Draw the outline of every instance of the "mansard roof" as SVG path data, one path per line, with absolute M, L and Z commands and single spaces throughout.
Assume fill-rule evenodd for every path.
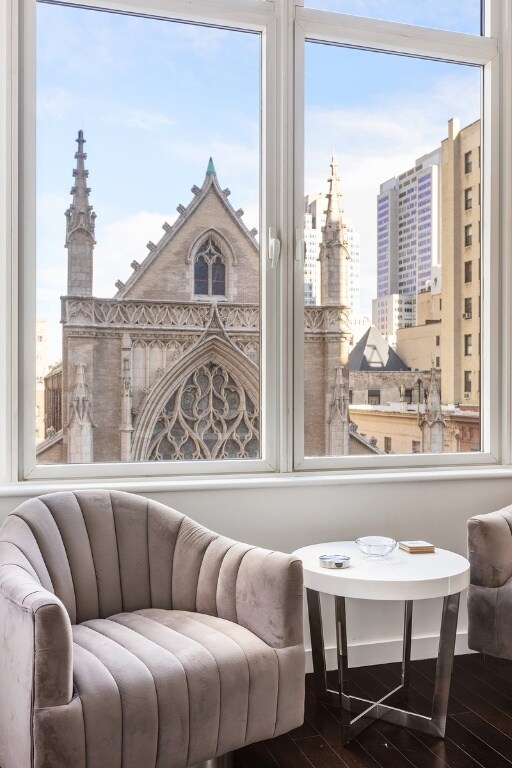
M 349 371 L 372 371 L 376 372 L 395 371 L 408 371 L 410 369 L 386 341 L 375 326 L 371 326 L 362 337 L 352 350 L 349 356 Z
M 181 204 L 177 206 L 178 217 L 172 226 L 167 223 L 162 224 L 165 233 L 156 245 L 150 241 L 147 245 L 149 252 L 141 264 L 132 263 L 134 271 L 124 285 L 120 280 L 116 285 L 120 288 L 114 298 L 126 298 L 144 273 L 154 264 L 160 254 L 183 226 L 198 209 L 211 191 L 215 193 L 230 216 L 234 224 L 256 252 L 259 246 L 255 236 L 257 234 L 256 230 L 249 230 L 241 218 L 245 212 L 241 209 L 235 210 L 228 200 L 230 193 L 228 188 L 222 190 L 219 183 L 213 161 L 210 157 L 202 187 L 192 186 L 194 196 L 186 207 Z

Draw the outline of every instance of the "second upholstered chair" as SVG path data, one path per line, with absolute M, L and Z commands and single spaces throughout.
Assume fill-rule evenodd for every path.
M 174 510 L 144 498 L 123 492 L 86 491 L 50 494 L 24 503 L 7 517 L 0 532 L 0 638 L 2 653 L 0 688 L 0 766 L 8 768 L 181 768 L 226 754 L 249 743 L 275 736 L 302 724 L 304 685 L 304 653 L 302 631 L 302 564 L 292 556 L 248 546 L 217 535 Z
M 512 659 L 512 505 L 493 512 L 474 516 L 468 520 L 468 557 L 471 567 L 470 585 L 468 591 L 468 644 L 471 649 L 494 656 Z

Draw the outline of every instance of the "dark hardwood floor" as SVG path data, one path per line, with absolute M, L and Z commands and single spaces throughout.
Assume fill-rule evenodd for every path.
M 476 654 L 456 657 L 453 670 L 446 736 L 443 740 L 381 722 L 373 724 L 347 747 L 342 746 L 337 712 L 334 708 L 318 703 L 312 690 L 311 676 L 307 675 L 305 719 L 303 726 L 283 736 L 247 747 L 236 753 L 235 768 L 354 768 L 484 768 L 512 768 L 512 662 Z M 398 683 L 400 668 L 397 663 L 350 670 L 352 693 L 376 699 Z M 412 710 L 428 715 L 433 688 L 435 660 L 413 661 L 409 705 Z

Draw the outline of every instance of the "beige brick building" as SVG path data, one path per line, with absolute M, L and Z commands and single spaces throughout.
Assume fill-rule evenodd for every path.
M 442 370 L 442 403 L 470 405 L 473 410 L 479 409 L 480 399 L 480 120 L 461 129 L 457 119 L 451 119 L 448 125 L 448 136 L 441 144 L 441 200 L 440 223 L 441 267 L 438 282 L 418 296 L 418 323 L 415 327 L 400 329 L 397 335 L 397 351 L 411 368 L 424 369 L 433 364 Z

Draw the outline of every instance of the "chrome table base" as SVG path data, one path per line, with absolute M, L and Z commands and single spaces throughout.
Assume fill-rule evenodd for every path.
M 319 700 L 339 706 L 343 743 L 347 744 L 363 730 L 379 719 L 443 738 L 445 733 L 448 702 L 456 634 L 460 592 L 444 597 L 434 691 L 431 716 L 427 717 L 401 709 L 395 705 L 407 700 L 408 695 L 413 601 L 405 601 L 401 684 L 377 701 L 372 701 L 350 695 L 345 598 L 335 595 L 338 671 L 338 690 L 329 688 L 326 673 L 325 653 L 319 592 L 307 588 L 307 599 L 311 636 L 315 689 Z
M 208 760 L 190 767 L 191 768 L 233 768 L 234 764 L 233 753 L 231 752 L 219 757 Z

